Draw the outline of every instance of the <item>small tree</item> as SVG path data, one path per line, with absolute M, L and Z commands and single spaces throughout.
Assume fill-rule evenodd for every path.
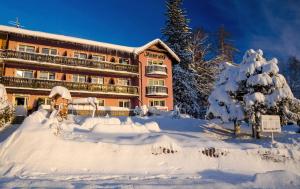
M 300 60 L 293 56 L 289 58 L 287 64 L 286 77 L 290 87 L 292 91 L 297 98 L 300 98 L 300 76 L 299 78 L 300 72 Z

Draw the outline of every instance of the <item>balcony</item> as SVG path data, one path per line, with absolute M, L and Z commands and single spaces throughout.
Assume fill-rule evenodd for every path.
M 117 63 L 108 62 L 104 61 L 99 61 L 88 59 L 80 59 L 61 56 L 57 56 L 49 55 L 34 53 L 23 52 L 11 50 L 4 50 L 0 51 L 0 57 L 6 59 L 19 59 L 29 61 L 31 61 L 55 64 L 59 65 L 72 66 L 75 68 L 79 66 L 82 67 L 90 68 L 94 69 L 96 68 L 102 70 L 100 71 L 113 72 L 124 72 L 133 74 L 137 74 L 138 72 L 138 66 L 134 65 L 129 65 Z
M 168 88 L 164 86 L 147 86 L 146 89 L 146 95 L 149 96 L 168 96 Z
M 148 75 L 163 76 L 167 76 L 167 67 L 162 65 L 148 65 L 150 66 L 146 66 L 146 74 Z
M 133 96 L 138 96 L 138 87 L 134 86 L 126 86 L 108 85 L 104 85 L 88 83 L 67 82 L 65 81 L 46 80 L 36 79 L 23 78 L 11 77 L 0 77 L 0 83 L 9 88 L 22 88 L 39 90 L 44 89 L 49 90 L 53 88 L 55 86 L 63 86 L 70 90 L 73 92 L 97 93 L 102 94 L 128 95 Z

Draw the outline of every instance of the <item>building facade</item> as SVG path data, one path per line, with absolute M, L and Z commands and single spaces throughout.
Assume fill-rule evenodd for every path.
M 42 104 L 49 104 L 48 96 L 51 90 L 55 86 L 63 86 L 69 89 L 73 98 L 96 97 L 99 101 L 99 109 L 102 114 L 121 115 L 129 115 L 132 109 L 141 105 L 154 106 L 160 109 L 169 110 L 173 110 L 172 69 L 172 64 L 180 61 L 177 55 L 166 45 L 161 40 L 157 39 L 137 48 L 117 45 L 71 37 L 28 30 L 12 27 L 4 26 L 0 26 L 0 83 L 4 85 L 7 91 L 9 100 L 13 105 L 22 107 L 29 112 L 36 110 Z M 77 110 L 85 110 L 85 107 L 77 107 Z

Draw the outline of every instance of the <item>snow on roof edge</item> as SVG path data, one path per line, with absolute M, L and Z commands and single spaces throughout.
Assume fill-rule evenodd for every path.
M 134 48 L 136 49 L 134 50 L 135 54 L 139 54 L 151 46 L 156 44 L 158 43 L 162 45 L 173 57 L 176 61 L 180 62 L 180 58 L 175 54 L 173 50 L 172 50 L 161 40 L 157 38 L 138 48 Z
M 160 44 L 173 56 L 173 58 L 179 62 L 180 60 L 178 56 L 162 41 L 159 39 L 155 39 L 140 47 L 132 47 L 113 44 L 101 42 L 90 40 L 74 37 L 66 36 L 64 35 L 54 34 L 43 32 L 30 30 L 19 28 L 9 26 L 1 25 L 0 26 L 0 31 L 19 34 L 24 35 L 34 36 L 38 37 L 51 39 L 70 42 L 83 44 L 95 46 L 99 46 L 108 48 L 115 49 L 132 53 L 138 54 L 145 50 L 152 45 L 159 43 Z

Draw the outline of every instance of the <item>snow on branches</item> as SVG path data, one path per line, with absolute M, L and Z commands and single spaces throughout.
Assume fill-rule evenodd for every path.
M 209 97 L 210 106 L 207 112 L 207 116 L 211 118 L 215 117 L 219 118 L 225 122 L 232 121 L 240 121 L 247 120 L 253 127 L 253 132 L 257 132 L 260 115 L 265 114 L 276 115 L 280 115 L 282 122 L 293 121 L 297 121 L 297 113 L 294 112 L 295 106 L 300 108 L 300 103 L 292 103 L 296 101 L 283 75 L 279 74 L 278 62 L 275 58 L 268 61 L 263 57 L 263 50 L 258 50 L 256 51 L 251 49 L 246 52 L 240 65 L 234 65 L 230 63 L 224 63 L 218 80 L 215 85 L 215 88 Z

